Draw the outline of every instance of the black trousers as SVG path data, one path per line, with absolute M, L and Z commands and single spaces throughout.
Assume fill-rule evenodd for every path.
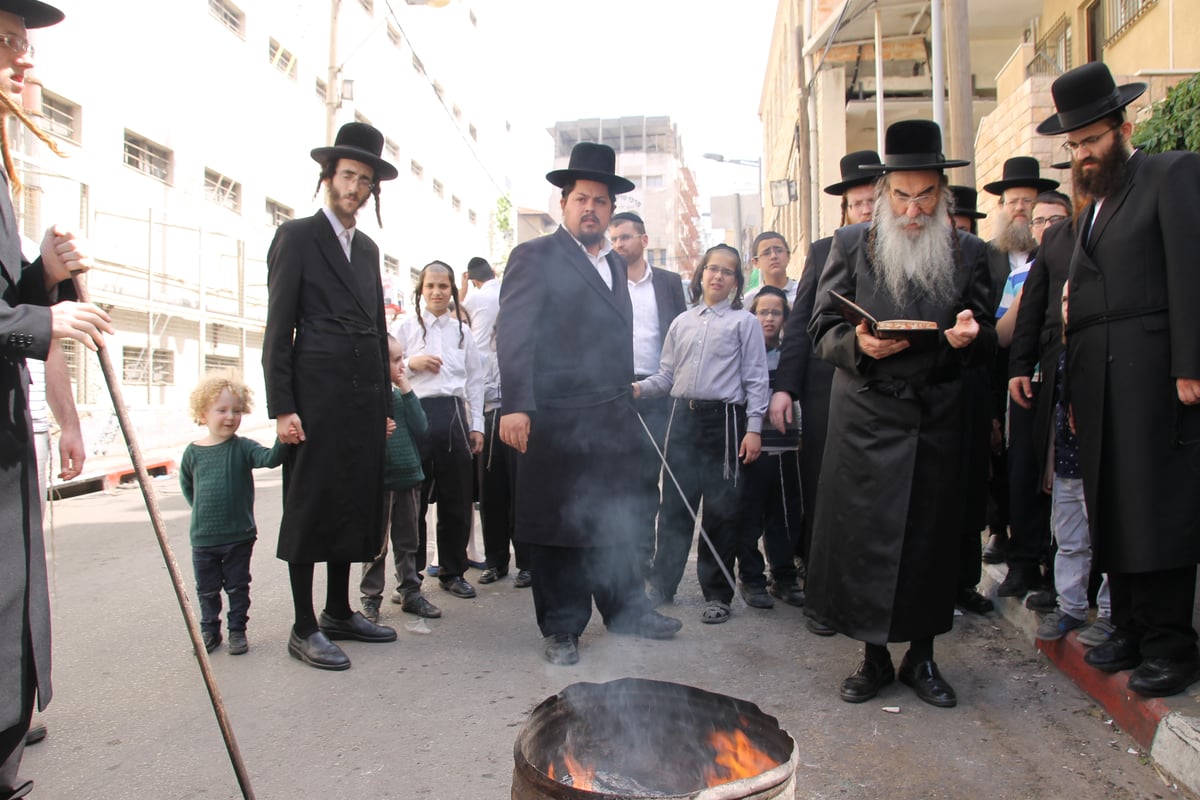
M 697 574 L 705 600 L 732 602 L 734 590 L 720 567 L 733 574 L 739 527 L 738 491 L 734 481 L 743 479 L 737 453 L 745 428 L 745 407 L 677 399 L 672 401 L 672 412 L 668 427 L 667 460 L 686 497 L 686 505 L 673 483 L 665 486 L 658 522 L 658 546 L 654 560 L 652 582 L 663 598 L 673 598 L 685 570 L 695 524 L 688 507 L 698 512 L 703 499 L 702 525 L 717 552 L 716 558 L 707 543 L 701 542 L 698 548 Z
M 1165 658 L 1179 660 L 1197 659 L 1197 633 L 1192 623 L 1196 584 L 1196 569 L 1194 565 L 1174 569 L 1140 573 L 1108 573 L 1113 623 L 1118 632 L 1139 640 L 1142 658 Z
M 567 634 L 581 635 L 590 620 L 593 599 L 607 627 L 631 626 L 651 608 L 644 592 L 633 549 L 627 545 L 587 548 L 560 547 L 530 543 L 526 545 L 533 576 L 532 591 L 537 622 L 543 636 Z
M 643 577 L 649 579 L 656 545 L 656 521 L 661 502 L 660 480 L 663 472 L 661 459 L 653 444 L 660 450 L 664 447 L 671 402 L 670 398 L 642 398 L 633 402 L 654 439 L 654 444 L 638 424 L 639 449 L 636 462 L 630 466 L 636 471 L 636 490 L 635 510 L 637 530 L 636 547 Z M 673 486 L 667 486 L 669 490 L 674 491 Z
M 200 626 L 204 632 L 215 633 L 220 631 L 220 615 L 222 608 L 221 591 L 225 591 L 229 599 L 227 626 L 230 631 L 246 631 L 250 602 L 251 562 L 255 539 L 227 544 L 192 548 L 192 556 L 197 588 L 197 597 L 201 612 Z
M 772 581 L 782 585 L 795 584 L 798 576 L 794 558 L 802 533 L 802 510 L 798 450 L 774 454 L 763 454 L 755 461 L 741 467 L 742 473 L 739 479 L 739 503 L 741 516 L 737 546 L 738 578 L 744 585 L 762 587 L 766 585 L 765 566 L 770 563 Z M 760 537 L 766 551 L 766 563 L 759 547 Z
M 480 480 L 480 514 L 486 562 L 490 567 L 506 573 L 510 562 L 510 542 L 516 555 L 516 566 L 518 570 L 529 568 L 525 544 L 512 542 L 515 517 L 513 499 L 515 492 L 514 450 L 499 438 L 500 408 L 485 413 L 484 448 L 480 456 L 481 475 Z
M 1050 389 L 1041 383 L 1034 383 L 1032 407 L 1026 410 L 1015 403 L 1009 403 L 1008 423 L 1009 427 L 1008 460 L 1009 470 L 1009 499 L 1011 535 L 1007 551 L 1007 562 L 1010 568 L 1035 569 L 1048 557 L 1050 545 L 1050 514 L 1051 498 L 1043 489 L 1034 434 L 1034 426 L 1038 392 Z
M 470 423 L 463 400 L 453 397 L 432 397 L 419 399 L 429 423 L 428 435 L 422 453 L 425 481 L 422 488 L 418 520 L 419 541 L 417 559 L 417 570 L 423 569 L 427 547 L 427 532 L 426 515 L 430 503 L 437 502 L 437 543 L 440 566 L 439 579 L 446 580 L 464 575 L 468 567 L 466 551 L 473 525 L 473 463 L 468 439 Z
M 17 679 L 21 684 L 21 716 L 16 725 L 0 731 L 0 797 L 7 797 L 18 787 L 26 783 L 17 777 L 24 749 L 25 737 L 32 717 L 36 688 L 32 646 L 27 629 L 24 635 L 26 639 L 21 674 L 17 676 L 7 676 L 6 680 Z

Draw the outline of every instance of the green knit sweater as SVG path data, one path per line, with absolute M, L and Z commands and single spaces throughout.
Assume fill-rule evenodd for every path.
M 190 538 L 192 547 L 203 547 L 234 543 L 255 538 L 257 533 L 254 515 L 254 485 L 252 469 L 262 467 L 278 467 L 288 447 L 277 440 L 270 450 L 255 441 L 235 435 L 221 444 L 203 446 L 194 443 L 187 446 L 181 460 L 179 474 L 182 491 L 192 510 L 190 529 Z
M 398 428 L 387 438 L 384 475 L 384 487 L 390 490 L 411 488 L 421 483 L 424 479 L 417 443 L 418 438 L 424 435 L 428 428 L 427 419 L 419 400 L 413 391 L 403 394 L 393 386 L 393 417 Z

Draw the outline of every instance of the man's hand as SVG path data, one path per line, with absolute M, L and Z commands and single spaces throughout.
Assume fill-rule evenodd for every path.
M 1026 376 L 1018 376 L 1010 379 L 1008 387 L 1010 398 L 1021 407 L 1028 409 L 1032 407 L 1032 401 L 1034 397 L 1031 378 Z
M 469 435 L 470 452 L 474 455 L 478 455 L 482 453 L 484 442 L 484 438 L 482 433 L 478 431 L 471 431 Z
M 772 394 L 769 406 L 769 420 L 780 434 L 786 433 L 786 425 L 794 422 L 793 409 L 793 401 L 791 395 L 785 391 L 777 391 Z
M 71 278 L 74 273 L 87 271 L 94 265 L 85 240 L 78 238 L 74 232 L 63 229 L 56 225 L 47 229 L 40 248 L 46 280 L 47 289 Z
M 305 441 L 305 436 L 300 416 L 296 412 L 277 416 L 277 436 L 282 443 L 297 445 Z
M 86 455 L 80 428 L 68 429 L 64 427 L 60 432 L 59 441 L 59 452 L 61 471 L 57 474 L 61 480 L 72 480 L 81 474 Z
M 411 357 L 408 362 L 409 369 L 415 372 L 427 371 L 435 374 L 439 373 L 442 365 L 442 360 L 440 356 L 426 354 L 422 354 Z
M 69 338 L 79 341 L 91 350 L 95 351 L 104 346 L 103 333 L 114 334 L 109 315 L 104 310 L 93 304 L 65 301 L 50 306 L 52 317 L 52 338 Z
M 531 427 L 530 418 L 528 414 L 521 412 L 508 413 L 500 417 L 500 435 L 503 442 L 521 453 L 526 453 Z
M 1181 378 L 1177 380 L 1177 391 L 1180 402 L 1186 405 L 1195 405 L 1200 402 L 1200 380 Z
M 910 344 L 907 340 L 899 339 L 880 339 L 871 334 L 867 323 L 863 320 L 855 329 L 857 345 L 860 352 L 874 359 L 879 360 L 896 354 L 908 348 Z
M 752 463 L 759 457 L 761 450 L 761 434 L 748 431 L 744 436 L 739 448 L 738 455 L 742 462 L 746 464 Z
M 975 319 L 972 311 L 967 308 L 957 314 L 955 325 L 944 332 L 951 347 L 955 349 L 962 349 L 971 344 L 979 333 L 979 324 Z

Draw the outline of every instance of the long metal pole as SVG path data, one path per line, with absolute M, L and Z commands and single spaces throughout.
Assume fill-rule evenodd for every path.
M 933 111 L 933 119 L 945 135 L 946 128 L 945 111 L 945 35 L 942 0 L 931 0 L 930 4 L 931 68 Z
M 101 347 L 97 353 L 113 404 L 151 520 L 193 647 L 243 798 L 253 800 L 254 793 L 208 658 L 198 623 L 187 595 L 183 577 L 168 540 L 166 528 L 157 500 L 157 496 L 146 468 L 127 407 L 123 399 L 120 381 L 112 363 L 107 347 Z M 88 302 L 86 287 L 77 274 L 74 281 L 78 299 Z
M 885 154 L 885 125 L 884 102 L 883 50 L 881 13 L 877 5 L 874 12 L 874 47 L 875 51 L 876 105 L 877 151 L 881 157 Z

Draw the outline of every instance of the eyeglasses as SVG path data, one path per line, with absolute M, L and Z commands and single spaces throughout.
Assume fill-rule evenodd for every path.
M 905 210 L 912 204 L 923 210 L 928 210 L 933 207 L 936 201 L 936 195 L 931 193 L 914 196 L 910 196 L 898 190 L 892 190 L 892 197 L 896 202 L 904 204 Z
M 1009 207 L 1031 207 L 1035 204 L 1035 200 L 1033 199 L 1021 197 L 1015 197 L 1006 201 L 1002 201 L 1002 205 Z
M 24 56 L 28 55 L 31 59 L 34 55 L 34 47 L 27 39 L 13 34 L 0 34 L 0 43 L 9 49 L 18 56 Z
M 736 275 L 736 271 L 731 269 L 717 267 L 713 265 L 706 265 L 704 268 L 704 272 L 722 275 L 722 277 L 733 277 Z
M 1040 227 L 1048 225 L 1052 225 L 1067 218 L 1066 215 L 1054 215 L 1047 217 L 1036 217 L 1031 220 L 1031 227 Z
M 351 171 L 343 171 L 338 173 L 338 177 L 344 182 L 352 183 L 356 183 L 359 187 L 364 188 L 369 191 L 373 189 L 375 184 L 372 180 L 364 175 Z
M 1081 148 L 1088 148 L 1089 150 L 1093 147 L 1105 136 L 1120 127 L 1120 125 L 1114 125 L 1101 133 L 1081 139 L 1077 142 L 1067 141 L 1062 144 L 1062 148 L 1073 157 Z
M 781 318 L 784 316 L 784 312 L 780 309 L 774 309 L 760 308 L 755 311 L 756 316 L 762 318 Z
M 757 258 L 768 257 L 776 255 L 786 255 L 790 252 L 786 248 L 779 246 L 774 246 L 765 249 L 758 253 Z
M 847 208 L 857 211 L 873 207 L 875 201 L 872 199 L 864 199 L 853 202 L 847 202 Z M 912 198 L 915 200 L 920 198 Z

